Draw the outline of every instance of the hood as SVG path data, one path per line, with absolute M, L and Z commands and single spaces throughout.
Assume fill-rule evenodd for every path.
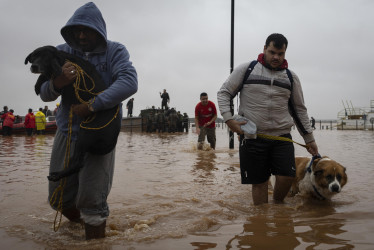
M 82 25 L 90 28 L 97 31 L 103 39 L 102 40 L 102 44 L 96 48 L 95 52 L 101 52 L 105 50 L 107 45 L 107 41 L 106 24 L 100 11 L 97 7 L 93 2 L 89 2 L 77 9 L 73 15 L 68 21 L 65 26 L 61 30 L 61 34 L 64 39 L 69 46 L 76 50 L 80 51 L 80 49 L 75 41 L 74 36 L 72 30 L 73 26 Z

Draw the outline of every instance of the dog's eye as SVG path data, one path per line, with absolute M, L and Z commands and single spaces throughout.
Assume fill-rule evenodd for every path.
M 340 174 L 337 174 L 336 177 L 339 182 L 341 181 L 342 177 Z
M 328 181 L 332 181 L 333 180 L 333 176 L 331 175 L 327 175 L 326 178 Z

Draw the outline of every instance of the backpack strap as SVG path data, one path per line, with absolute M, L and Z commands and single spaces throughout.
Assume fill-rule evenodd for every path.
M 296 125 L 301 131 L 304 135 L 308 133 L 302 124 L 302 123 L 299 117 L 296 112 L 292 95 L 293 85 L 293 77 L 291 72 L 289 71 L 291 70 L 286 69 L 287 74 L 289 79 L 291 83 L 291 95 L 288 102 L 289 110 L 290 113 L 293 118 Z
M 303 134 L 307 134 L 307 132 L 304 127 L 303 127 L 300 119 L 297 115 L 295 108 L 294 103 L 292 96 L 294 79 L 293 78 L 291 71 L 288 69 L 286 69 L 286 72 L 290 82 L 291 86 L 291 94 L 288 103 L 290 113 L 294 120 L 296 124 L 301 130 Z M 244 76 L 243 82 L 242 83 L 237 93 L 239 93 L 242 89 L 245 82 L 251 73 L 253 69 L 258 62 L 259 61 L 255 60 L 251 62 Z
M 245 83 L 245 82 L 253 70 L 255 66 L 258 62 L 257 60 L 253 60 L 249 65 L 244 76 L 242 83 L 240 86 L 239 90 L 238 88 L 238 93 L 242 90 L 243 86 Z M 291 71 L 288 69 L 286 69 L 286 72 L 288 77 L 290 81 L 291 87 L 291 93 L 293 89 L 293 77 Z
M 241 91 L 246 80 L 248 78 L 252 71 L 255 66 L 258 62 L 259 61 L 255 60 L 251 62 L 248 67 L 245 73 L 242 83 L 239 87 L 237 92 L 235 96 L 231 97 L 231 99 L 234 99 L 236 95 L 238 95 L 240 91 Z
M 296 111 L 294 107 L 294 102 L 292 97 L 293 87 L 294 80 L 291 72 L 289 69 L 286 69 L 286 72 L 288 77 L 290 81 L 291 87 L 291 94 L 288 103 L 290 113 L 292 117 L 293 117 L 296 124 L 301 130 L 303 134 L 307 134 L 308 133 L 302 125 L 301 121 L 297 115 Z M 246 72 L 242 83 L 237 93 L 239 93 L 242 89 L 245 82 L 251 73 L 253 69 L 258 62 L 259 61 L 255 60 L 251 62 Z
M 237 91 L 240 92 L 243 87 L 244 84 L 247 79 L 251 73 L 255 66 L 258 62 L 259 61 L 255 60 L 251 62 L 248 67 L 245 73 L 240 89 Z
M 293 77 L 291 72 L 287 67 L 286 72 L 291 84 L 291 93 L 293 89 L 293 84 L 294 80 L 293 82 Z

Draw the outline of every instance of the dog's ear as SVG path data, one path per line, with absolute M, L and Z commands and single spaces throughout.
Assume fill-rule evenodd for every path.
M 35 92 L 38 96 L 40 93 L 40 92 L 42 84 L 48 80 L 47 77 L 41 74 L 38 78 L 34 88 L 35 90 Z
M 317 159 L 314 159 L 313 164 L 315 167 L 318 163 L 322 158 L 316 158 Z
M 52 73 L 55 77 L 56 76 L 60 75 L 62 72 L 62 67 L 59 62 L 60 61 L 59 58 L 55 58 L 51 61 L 51 65 Z
M 26 58 L 24 63 L 25 63 L 26 66 L 28 62 L 31 62 L 30 59 L 33 53 L 30 53 Z
M 315 171 L 314 174 L 316 176 L 321 176 L 322 175 L 324 171 L 321 169 L 322 170 Z
M 57 76 L 61 74 L 62 72 L 62 67 L 65 62 L 65 60 L 64 58 L 58 50 L 53 47 L 53 59 L 51 60 L 51 64 L 52 74 L 55 76 Z

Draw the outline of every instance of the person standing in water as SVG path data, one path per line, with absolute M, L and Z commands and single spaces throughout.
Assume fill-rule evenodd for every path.
M 66 148 L 70 148 L 70 157 L 73 158 L 81 121 L 94 112 L 106 110 L 120 104 L 120 116 L 122 116 L 122 102 L 134 94 L 138 88 L 137 73 L 131 62 L 129 53 L 124 45 L 107 39 L 106 23 L 100 11 L 94 3 L 90 2 L 79 7 L 61 30 L 61 34 L 66 43 L 58 46 L 57 49 L 83 58 L 95 66 L 108 88 L 99 94 L 87 104 L 83 103 L 72 106 L 62 100 L 56 117 L 57 129 L 52 150 L 49 173 L 62 171 L 64 167 Z M 85 234 L 86 239 L 103 238 L 105 234 L 106 221 L 109 215 L 109 210 L 107 199 L 111 189 L 114 171 L 115 155 L 115 148 L 110 152 L 104 155 L 98 155 L 87 152 L 84 157 L 83 166 L 79 172 L 66 177 L 62 200 L 60 192 L 56 200 L 62 202 L 62 209 L 59 202 L 51 202 L 56 195 L 55 191 L 60 188 L 59 182 L 49 181 L 49 198 L 52 208 L 59 211 L 72 222 L 84 222 Z M 43 83 L 40 95 L 43 101 L 55 101 L 61 94 L 64 87 L 73 83 L 77 76 L 77 70 L 69 61 L 62 66 L 62 73 L 51 80 Z M 70 109 L 74 112 L 72 128 L 68 125 Z M 68 135 L 71 130 L 72 140 L 70 141 Z
M 203 144 L 205 140 L 205 137 L 207 137 L 207 141 L 209 142 L 212 149 L 215 149 L 216 144 L 215 121 L 217 117 L 217 113 L 215 105 L 212 101 L 209 101 L 207 93 L 204 92 L 200 94 L 200 102 L 196 105 L 195 110 L 195 117 L 196 133 L 199 135 L 198 140 L 198 145 L 197 147 L 200 151 L 203 147 Z
M 238 114 L 255 123 L 257 127 L 257 133 L 291 139 L 290 131 L 295 122 L 301 135 L 306 143 L 308 152 L 313 155 L 318 155 L 318 148 L 313 135 L 303 97 L 303 93 L 299 79 L 295 73 L 288 70 L 288 63 L 285 58 L 288 41 L 282 34 L 270 34 L 266 40 L 263 50 L 252 68 L 251 74 L 245 74 L 253 62 L 248 62 L 238 66 L 224 83 L 218 92 L 217 97 L 220 111 L 226 123 L 232 131 L 242 135 L 239 151 L 242 184 L 252 184 L 252 202 L 256 205 L 268 203 L 268 182 L 270 175 L 275 175 L 276 179 L 273 195 L 274 202 L 278 203 L 282 202 L 288 193 L 295 176 L 295 163 L 294 146 L 292 142 L 279 140 L 271 140 L 260 138 L 254 139 L 245 137 L 241 128 L 246 122 L 236 121 L 230 111 L 230 101 L 240 90 L 240 104 Z
M 132 98 L 127 102 L 126 107 L 128 111 L 127 113 L 127 117 L 132 117 L 133 107 L 134 98 Z
M 24 126 L 25 124 L 26 131 L 28 136 L 30 136 L 32 135 L 34 130 L 35 130 L 35 116 L 32 109 L 28 109 L 28 113 L 25 117 Z

